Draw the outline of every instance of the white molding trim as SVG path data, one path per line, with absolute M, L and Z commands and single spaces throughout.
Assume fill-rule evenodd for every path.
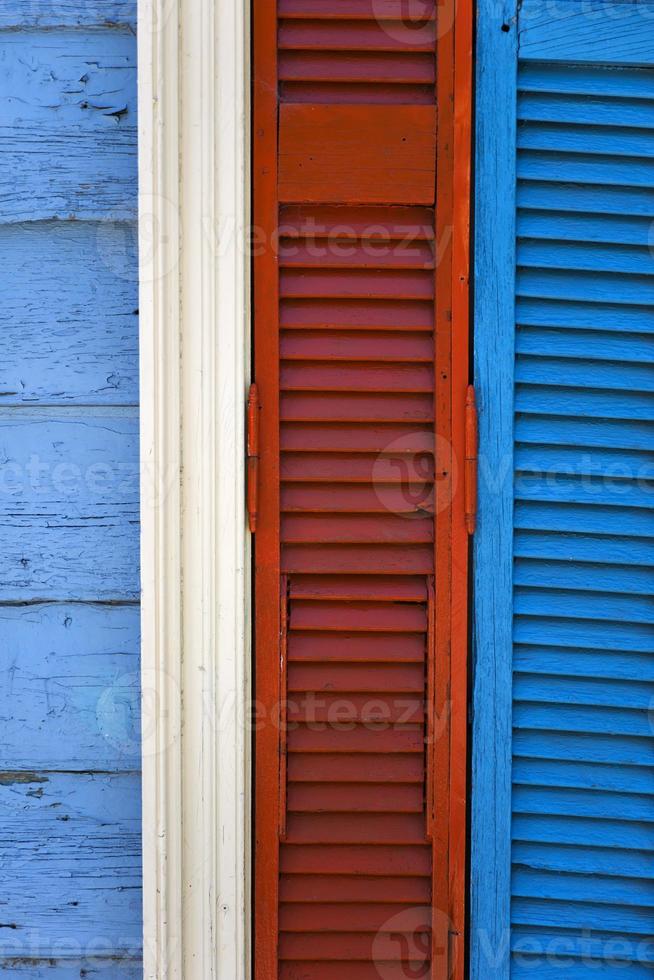
M 144 874 L 144 977 L 148 980 L 244 980 L 249 977 L 249 732 L 245 723 L 249 676 L 249 549 L 244 500 L 244 416 L 249 366 L 249 273 L 243 233 L 249 219 L 249 3 L 245 0 L 139 0 L 139 103 L 142 540 L 143 812 Z

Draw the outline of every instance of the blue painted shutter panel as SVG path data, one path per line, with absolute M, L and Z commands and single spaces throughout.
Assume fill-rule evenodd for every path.
M 654 6 L 646 4 L 528 3 L 521 8 L 514 51 L 515 129 L 505 126 L 499 152 L 510 153 L 515 186 L 507 207 L 505 255 L 515 250 L 512 300 L 499 307 L 498 331 L 512 349 L 505 367 L 513 393 L 513 419 L 502 427 L 504 457 L 513 460 L 512 498 L 503 511 L 498 500 L 505 491 L 482 484 L 480 539 L 477 548 L 478 615 L 484 608 L 491 536 L 511 564 L 512 620 L 491 651 L 483 622 L 477 622 L 476 734 L 485 744 L 475 755 L 475 780 L 480 787 L 493 785 L 499 808 L 508 810 L 498 821 L 495 859 L 483 855 L 487 801 L 476 800 L 473 855 L 473 978 L 550 979 L 654 977 L 654 364 Z M 489 330 L 488 286 L 481 282 L 477 305 L 477 360 L 488 452 L 503 455 L 489 444 L 493 416 L 503 396 L 491 375 L 492 341 L 480 333 Z M 490 692 L 490 655 L 506 668 L 494 681 L 512 685 L 512 704 L 494 719 L 481 701 Z M 498 262 L 503 246 L 483 243 L 489 224 L 481 204 L 481 269 L 506 276 Z M 510 782 L 486 771 L 494 762 L 486 738 L 493 737 L 512 774 Z M 488 521 L 509 522 L 513 512 L 511 556 L 496 529 Z M 505 894 L 491 900 L 481 894 L 495 874 Z M 512 724 L 510 754 L 502 742 L 502 725 Z M 482 141 L 478 193 L 486 192 Z M 508 938 L 506 956 L 499 950 L 503 916 Z M 500 867 L 510 848 L 510 875 Z M 479 111 L 488 111 L 482 91 Z

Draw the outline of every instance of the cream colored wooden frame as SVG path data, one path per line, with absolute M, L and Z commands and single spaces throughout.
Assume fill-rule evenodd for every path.
M 244 412 L 249 366 L 249 262 L 244 245 L 249 202 L 248 0 L 139 0 L 139 97 L 141 389 L 143 669 L 144 977 L 151 980 L 245 980 L 249 975 L 249 733 L 247 723 L 249 660 L 249 550 L 244 501 Z

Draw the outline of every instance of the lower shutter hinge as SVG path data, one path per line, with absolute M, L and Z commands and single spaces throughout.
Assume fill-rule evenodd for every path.
M 260 409 L 258 388 L 256 384 L 252 383 L 249 390 L 247 413 L 247 503 L 249 527 L 251 534 L 257 530 L 258 511 L 259 477 L 259 424 Z
M 468 534 L 473 535 L 476 531 L 478 503 L 478 419 L 475 390 L 474 386 L 470 385 L 467 389 L 465 423 L 465 521 Z

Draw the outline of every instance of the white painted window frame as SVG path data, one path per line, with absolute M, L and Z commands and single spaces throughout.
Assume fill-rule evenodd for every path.
M 245 0 L 139 0 L 139 106 L 142 536 L 142 577 L 144 977 L 149 980 L 245 980 L 249 975 L 249 736 L 246 707 L 249 695 L 249 547 L 244 500 L 244 410 L 249 371 L 249 262 L 243 245 L 249 214 L 249 3 Z

